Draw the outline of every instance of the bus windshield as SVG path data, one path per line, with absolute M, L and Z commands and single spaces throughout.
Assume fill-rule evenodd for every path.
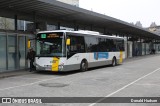
M 64 36 L 62 32 L 58 32 L 60 33 L 48 33 L 38 34 L 37 37 L 37 46 L 36 55 L 39 57 L 63 57 L 65 56 L 65 49 Z

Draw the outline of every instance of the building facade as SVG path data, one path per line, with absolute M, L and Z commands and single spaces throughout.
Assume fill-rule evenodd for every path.
M 27 64 L 26 57 L 27 50 L 26 45 L 27 39 L 35 37 L 34 36 L 34 35 L 28 31 L 27 33 L 27 24 L 31 22 L 20 20 L 15 21 L 15 19 L 13 18 L 0 17 L 0 72 L 7 71 L 11 71 L 16 70 L 23 69 L 27 68 Z
M 148 28 L 146 28 L 150 31 L 156 33 L 159 35 L 160 35 L 160 26 L 152 26 Z
M 69 4 L 79 7 L 79 0 L 56 0 L 58 1 Z

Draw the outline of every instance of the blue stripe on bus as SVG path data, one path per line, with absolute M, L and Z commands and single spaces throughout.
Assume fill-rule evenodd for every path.
M 102 59 L 103 58 L 108 59 L 109 55 L 108 52 L 94 52 L 94 59 L 99 60 L 97 59 Z

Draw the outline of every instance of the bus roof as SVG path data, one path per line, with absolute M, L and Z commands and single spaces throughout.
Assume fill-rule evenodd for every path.
M 38 34 L 41 33 L 45 33 L 58 32 L 71 33 L 82 34 L 89 35 L 93 36 L 91 35 L 95 36 L 98 36 L 111 38 L 115 38 L 124 39 L 123 37 L 120 37 L 107 35 L 100 34 L 99 32 L 84 30 L 75 31 L 63 30 L 55 30 L 51 31 L 42 31 L 38 32 Z

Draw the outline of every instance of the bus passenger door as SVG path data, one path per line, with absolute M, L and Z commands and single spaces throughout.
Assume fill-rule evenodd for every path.
M 81 62 L 81 58 L 85 56 L 81 56 L 83 55 L 82 52 L 83 54 L 85 50 L 84 41 L 84 37 L 80 36 L 68 36 L 70 39 L 70 44 L 71 45 L 67 46 L 67 56 L 68 62 L 72 63 L 73 64 L 80 64 Z

